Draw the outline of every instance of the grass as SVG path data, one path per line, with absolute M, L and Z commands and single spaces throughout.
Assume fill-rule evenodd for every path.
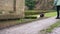
M 52 17 L 56 16 L 56 12 L 51 12 L 43 14 L 46 15 L 43 17 Z M 24 16 L 28 18 L 35 17 L 35 18 L 41 14 L 35 14 L 37 15 L 32 15 Z
M 30 16 L 35 17 L 37 17 L 35 16 L 40 15 L 40 12 L 45 12 L 42 10 L 26 10 L 25 13 L 26 16 L 28 17 L 32 17 Z M 54 10 L 46 10 L 45 13 L 46 11 L 45 16 L 46 17 L 51 17 L 56 16 L 56 11 Z M 26 15 L 26 14 L 27 14 L 28 15 Z
M 48 13 L 45 13 L 45 17 L 51 17 L 56 16 L 56 12 L 52 12 Z
M 59 27 L 60 27 L 60 21 L 58 21 L 58 22 L 52 25 L 46 29 L 40 31 L 46 31 L 44 32 L 48 33 L 46 32 L 51 33 L 54 28 Z
M 52 12 L 56 12 L 53 10 L 44 10 L 46 11 L 42 10 L 25 10 L 25 15 L 34 15 L 42 13 L 41 12 L 45 13 Z
M 25 11 L 25 15 L 34 15 L 42 13 L 40 11 L 36 11 L 32 10 L 34 11 L 30 10 L 29 11 Z
M 37 19 L 37 16 L 41 17 L 39 16 L 41 15 L 28 15 L 30 16 L 25 16 L 25 18 L 33 19 Z
M 55 10 L 24 10 L 30 12 L 35 12 L 37 11 L 42 12 L 40 11 L 46 12 L 44 11 L 49 12 L 55 12 Z

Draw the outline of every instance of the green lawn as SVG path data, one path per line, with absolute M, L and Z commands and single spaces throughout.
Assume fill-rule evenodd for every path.
M 52 17 L 56 16 L 56 12 L 51 12 L 43 14 L 46 15 L 43 17 Z M 25 16 L 30 18 L 31 17 L 36 17 L 40 15 L 41 14 L 36 14 L 34 15 L 29 15 Z
M 45 13 L 45 17 L 51 17 L 56 16 L 56 12 L 52 12 L 48 13 Z
M 42 10 L 25 10 L 25 15 L 34 15 L 42 13 L 41 12 L 45 13 L 52 12 L 57 12 L 54 10 L 44 10 L 46 11 Z
M 56 11 L 54 10 L 45 10 L 47 11 L 39 10 L 26 10 L 25 12 L 25 16 L 28 17 L 37 17 L 35 16 L 40 15 L 41 12 L 45 12 L 45 15 L 44 13 L 45 17 L 51 17 L 56 16 Z

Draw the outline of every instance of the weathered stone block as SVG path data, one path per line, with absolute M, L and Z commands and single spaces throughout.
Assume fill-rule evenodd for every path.
M 0 12 L 2 12 L 2 14 L 0 14 L 1 20 L 2 18 L 5 19 L 16 18 L 23 18 L 24 16 L 24 0 L 16 0 L 16 7 L 15 5 L 16 11 L 14 11 L 14 0 L 0 0 Z M 8 15 L 8 16 L 7 17 L 7 15 Z M 3 17 L 3 16 L 4 16 L 5 17 Z

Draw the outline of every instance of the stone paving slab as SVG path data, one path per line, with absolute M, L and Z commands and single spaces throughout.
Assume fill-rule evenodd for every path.
M 20 25 L 9 28 L 1 30 L 0 29 L 0 34 L 40 34 L 38 32 L 43 29 L 44 29 L 57 22 L 59 20 L 54 18 L 56 17 L 52 17 L 50 18 L 45 19 L 32 22 L 22 25 Z

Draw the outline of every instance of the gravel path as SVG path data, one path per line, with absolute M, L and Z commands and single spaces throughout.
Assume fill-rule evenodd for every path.
M 50 34 L 60 34 L 60 27 L 56 28 L 52 31 L 52 33 Z
M 1 30 L 0 29 L 0 34 L 38 34 L 39 31 L 45 28 L 46 28 L 51 25 L 57 22 L 58 20 L 54 18 L 56 17 L 51 17 L 51 18 L 40 20 L 29 23 L 28 24 L 20 25 L 9 28 Z

